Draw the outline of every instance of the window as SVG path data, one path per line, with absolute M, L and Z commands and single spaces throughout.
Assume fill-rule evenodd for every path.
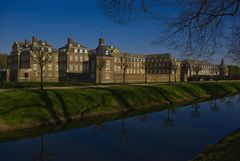
M 87 73 L 88 69 L 88 64 L 86 64 L 82 67 L 84 67 L 84 71 L 86 71 Z
M 74 49 L 74 53 L 77 53 L 78 51 L 78 49 Z
M 52 49 L 50 48 L 48 48 L 48 52 L 52 52 Z
M 35 72 L 33 73 L 34 77 L 37 77 L 37 72 Z
M 106 74 L 105 77 L 106 79 L 110 79 L 110 74 Z
M 35 70 L 36 72 L 37 68 L 37 64 L 33 64 L 33 70 Z
M 117 63 L 118 58 L 116 56 L 114 59 L 115 64 L 116 63 Z
M 75 55 L 74 58 L 75 61 L 78 61 L 78 55 Z
M 55 70 L 58 71 L 59 69 L 59 67 L 57 63 L 55 66 Z
M 106 53 L 107 56 L 109 54 L 107 49 L 105 53 Z
M 80 53 L 83 53 L 83 51 L 84 50 L 80 49 Z
M 75 64 L 74 67 L 75 71 L 78 71 L 78 64 Z
M 89 59 L 90 58 L 86 55 L 85 57 L 84 55 L 84 61 L 88 61 Z
M 48 77 L 52 77 L 52 72 L 48 72 Z
M 24 73 L 24 77 L 27 78 L 28 78 L 28 73 Z
M 69 57 L 70 62 L 71 61 L 73 61 L 73 56 L 71 54 Z
M 79 61 L 83 61 L 83 56 L 81 55 L 79 59 L 81 60 Z
M 43 66 L 43 70 L 45 70 L 45 66 Z
M 86 50 L 84 50 L 84 53 L 87 54 L 89 52 Z
M 106 71 L 110 71 L 110 60 L 106 60 Z
M 69 65 L 69 71 L 73 71 L 73 65 L 71 65 L 73 64 Z
M 51 72 L 52 68 L 52 64 L 48 64 L 48 70 L 50 70 Z
M 118 71 L 121 71 L 121 66 L 118 66 Z
M 55 56 L 55 61 L 58 61 L 58 55 Z
M 79 68 L 80 72 L 84 71 L 83 70 L 83 67 L 80 63 Z

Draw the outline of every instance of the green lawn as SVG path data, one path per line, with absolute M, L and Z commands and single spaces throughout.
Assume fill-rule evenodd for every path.
M 205 151 L 204 151 L 193 159 L 192 161 L 236 161 L 240 160 L 240 129 L 239 129 L 227 136 L 214 145 L 209 145 Z
M 40 87 L 40 83 L 38 82 L 2 82 L 4 83 L 0 84 L 0 89 L 19 88 L 17 89 L 27 88 L 31 88 Z M 92 85 L 95 83 L 79 82 L 43 82 L 43 86 L 46 87 L 53 87 L 51 86 L 58 87 L 64 87 L 77 86 L 81 86 Z
M 24 127 L 35 126 L 42 124 L 46 124 L 50 122 L 58 122 L 75 119 L 82 119 L 120 113 L 122 114 L 129 112 L 142 110 L 148 108 L 148 109 L 154 106 L 163 109 L 171 105 L 175 105 L 212 97 L 222 96 L 228 94 L 236 93 L 240 91 L 240 82 L 238 81 L 232 82 L 190 83 L 166 85 L 168 84 L 143 86 L 139 85 L 135 86 L 120 86 L 99 88 L 79 89 L 64 89 L 46 90 L 42 91 L 38 90 L 23 90 L 0 92 L 0 131 L 12 129 L 20 129 Z

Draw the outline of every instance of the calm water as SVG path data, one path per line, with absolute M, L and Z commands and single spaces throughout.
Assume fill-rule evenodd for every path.
M 47 134 L 41 137 L 30 138 L 4 143 L 0 143 L 0 161 L 33 161 L 37 160 L 46 161 L 50 160 L 59 161 L 141 161 L 184 161 L 189 159 L 200 152 L 210 143 L 215 143 L 221 138 L 240 127 L 240 95 L 226 97 L 222 99 L 214 100 L 186 106 L 164 111 L 147 114 L 140 116 L 131 117 L 123 120 L 112 121 L 97 125 L 55 133 Z

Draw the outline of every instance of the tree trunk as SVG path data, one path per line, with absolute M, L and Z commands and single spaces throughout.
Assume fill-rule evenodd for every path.
M 123 74 L 123 85 L 125 85 L 126 75 L 126 69 L 124 69 Z
M 40 89 L 43 90 L 43 66 L 39 67 L 41 68 L 40 71 L 40 78 L 41 76 L 40 80 L 41 78 L 40 85 Z
M 171 75 L 169 71 L 169 83 L 168 81 L 169 85 L 171 81 Z
M 99 84 L 101 84 L 101 70 L 99 70 L 98 76 L 99 74 L 98 80 L 99 78 Z
M 174 72 L 175 75 L 175 79 L 174 77 L 175 84 L 176 82 L 176 70 L 175 73 Z
M 147 74 L 145 74 L 145 83 L 147 83 Z

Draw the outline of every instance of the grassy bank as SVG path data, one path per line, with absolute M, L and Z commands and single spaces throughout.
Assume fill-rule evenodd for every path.
M 235 161 L 239 160 L 240 156 L 240 129 L 239 129 L 227 136 L 214 145 L 209 145 L 205 151 L 204 151 L 193 159 L 192 161 Z
M 25 90 L 0 92 L 0 131 L 6 131 L 51 124 L 52 123 L 58 123 L 75 120 L 83 120 L 109 116 L 115 114 L 115 115 L 124 114 L 131 112 L 149 109 L 156 107 L 160 110 L 169 107 L 169 106 L 187 103 L 202 99 L 203 100 L 212 97 L 223 96 L 223 95 L 236 93 L 240 91 L 240 82 L 221 82 L 217 83 L 213 82 L 209 83 L 189 83 L 168 85 L 164 84 L 160 85 L 139 86 L 120 86 L 100 88 L 80 89 L 61 89 L 40 91 L 38 90 Z

